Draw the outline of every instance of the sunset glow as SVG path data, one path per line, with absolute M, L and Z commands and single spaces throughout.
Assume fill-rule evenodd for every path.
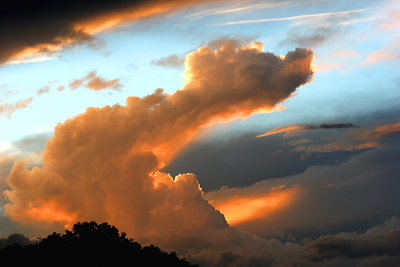
M 258 135 L 255 137 L 259 138 L 275 134 L 281 133 L 294 134 L 302 131 L 303 128 L 304 130 L 303 126 L 299 125 L 291 125 L 287 126 L 284 126 L 276 128 L 266 132 L 263 134 Z
M 0 13 L 0 255 L 8 244 L 27 245 L 54 232 L 61 233 L 68 228 L 67 237 L 76 230 L 75 225 L 95 228 L 109 225 L 144 247 L 151 244 L 191 262 L 188 266 L 274 266 L 400 266 L 400 208 L 400 92 L 399 88 L 400 39 L 399 24 L 400 4 L 395 0 L 374 1 L 316 0 L 216 0 L 140 0 L 22 1 L 3 0 Z M 100 265 L 109 266 L 99 257 Z
M 30 202 L 27 209 L 22 212 L 22 214 L 16 213 L 15 216 L 21 216 L 27 219 L 31 222 L 49 222 L 47 223 L 59 222 L 67 225 L 72 223 L 76 221 L 76 215 L 67 213 L 57 206 L 57 204 L 53 201 L 38 203 L 40 205 L 36 205 Z
M 301 191 L 300 189 L 285 189 L 281 191 L 273 191 L 263 195 L 247 196 L 242 196 L 229 198 L 215 202 L 211 202 L 214 207 L 223 213 L 227 221 L 230 225 L 234 226 L 243 222 L 249 221 L 267 216 L 275 211 L 283 210 L 294 201 L 298 198 Z

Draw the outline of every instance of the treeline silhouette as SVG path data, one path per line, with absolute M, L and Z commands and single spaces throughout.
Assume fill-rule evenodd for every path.
M 125 233 L 120 233 L 117 228 L 106 223 L 98 224 L 95 222 L 85 222 L 74 224 L 72 231 L 66 230 L 64 234 L 54 233 L 38 241 L 25 246 L 17 245 L 8 246 L 0 250 L 0 265 L 3 266 L 108 266 L 197 266 L 190 263 L 184 259 L 180 259 L 175 252 L 168 253 L 155 246 L 151 245 L 142 247 L 139 243 L 127 238 Z

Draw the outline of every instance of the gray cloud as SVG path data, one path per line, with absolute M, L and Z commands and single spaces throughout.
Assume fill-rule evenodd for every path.
M 31 153 L 32 152 L 39 152 L 44 150 L 47 140 L 48 140 L 52 137 L 52 133 L 50 132 L 46 132 L 44 133 L 40 133 L 27 136 L 13 142 L 13 145 L 19 149 L 20 151 L 25 152 Z
M 252 220 L 245 221 L 234 225 L 241 230 L 265 236 L 280 236 L 286 238 L 294 238 L 298 240 L 307 237 L 315 238 L 328 233 L 337 233 L 343 231 L 357 231 L 362 232 L 389 217 L 400 215 L 399 197 L 400 183 L 398 176 L 400 169 L 398 159 L 400 152 L 400 147 L 373 149 L 360 154 L 353 155 L 349 161 L 334 166 L 314 166 L 307 169 L 304 173 L 289 177 L 266 180 L 245 188 L 224 189 L 206 194 L 207 199 L 217 202 L 235 196 L 250 196 L 256 193 L 266 193 L 272 188 L 283 186 L 288 189 L 297 188 L 302 192 L 294 202 L 283 209 L 279 209 L 264 216 L 259 216 Z
M 330 39 L 334 39 L 339 35 L 340 31 L 337 27 L 331 26 L 324 26 L 326 27 L 308 28 L 301 28 L 297 27 L 289 30 L 287 36 L 285 40 L 281 41 L 280 45 L 285 45 L 289 46 L 293 45 L 303 47 L 317 47 L 322 45 Z
M 304 128 L 307 129 L 337 129 L 350 128 L 359 127 L 351 123 L 322 123 L 324 124 L 316 125 L 304 125 Z
M 13 234 L 12 234 L 7 237 L 0 237 L 0 249 L 1 249 L 8 246 L 19 245 L 24 246 L 28 245 L 32 243 L 30 239 L 21 234 L 15 233 Z
M 313 165 L 326 165 L 337 164 L 348 160 L 351 155 L 359 152 L 355 151 L 337 151 L 330 153 L 314 153 L 306 155 L 301 151 L 297 151 L 293 149 L 293 142 L 298 141 L 300 145 L 317 137 L 315 131 L 311 131 L 307 134 L 302 136 L 302 139 L 294 139 L 289 141 L 278 135 L 265 138 L 253 138 L 257 133 L 250 132 L 236 136 L 224 136 L 214 140 L 206 140 L 195 142 L 181 152 L 164 170 L 164 171 L 174 174 L 189 172 L 196 173 L 202 187 L 205 191 L 216 190 L 222 186 L 235 187 L 239 187 L 248 186 L 254 183 L 262 180 L 289 176 L 301 173 Z M 290 161 L 290 165 L 286 164 Z
M 339 257 L 346 258 L 362 258 L 387 255 L 388 256 L 395 256 L 400 255 L 400 231 L 395 231 L 383 236 L 364 236 L 350 235 L 331 235 L 323 236 L 314 241 L 307 246 L 307 251 L 304 256 L 312 261 L 320 261 Z
M 184 66 L 184 56 L 176 54 L 173 54 L 168 56 L 160 58 L 160 59 L 152 61 L 152 64 L 164 67 L 168 67 L 179 68 Z
M 334 16 L 312 17 L 300 22 L 294 24 L 294 25 L 287 33 L 285 39 L 280 42 L 280 45 L 291 46 L 309 47 L 313 48 L 324 45 L 327 43 L 343 37 L 347 32 L 350 25 L 367 20 L 362 18 L 364 12 L 352 12 L 348 13 L 341 13 Z
M 243 233 L 234 230 L 230 232 L 229 239 L 217 235 L 213 238 L 217 240 L 219 238 L 228 243 L 223 249 L 217 247 L 217 241 L 208 243 L 209 247 L 198 248 L 195 250 L 182 250 L 183 254 L 193 262 L 205 266 L 269 266 L 273 267 L 282 266 L 312 266 L 316 267 L 335 266 L 397 266 L 400 261 L 400 220 L 396 217 L 385 220 L 385 222 L 377 225 L 366 231 L 358 232 L 341 232 L 336 234 L 319 236 L 315 239 L 307 238 L 299 242 L 281 241 L 274 239 L 262 239 Z M 375 228 L 384 229 L 383 233 L 371 232 Z

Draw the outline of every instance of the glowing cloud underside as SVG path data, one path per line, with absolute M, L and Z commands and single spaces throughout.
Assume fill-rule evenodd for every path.
M 301 191 L 300 188 L 293 188 L 287 189 L 283 188 L 279 188 L 279 190 L 275 190 L 260 195 L 252 192 L 241 196 L 229 195 L 222 199 L 215 200 L 212 202 L 213 206 L 223 213 L 227 221 L 231 225 L 237 225 L 244 222 L 253 220 L 257 218 L 262 218 L 272 214 L 275 210 L 281 210 L 285 208 L 298 198 Z

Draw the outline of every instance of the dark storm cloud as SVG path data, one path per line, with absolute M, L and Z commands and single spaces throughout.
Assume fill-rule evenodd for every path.
M 399 197 L 400 183 L 399 179 L 400 167 L 398 161 L 400 153 L 400 147 L 392 147 L 388 148 L 380 148 L 353 155 L 349 161 L 340 164 L 327 166 L 312 166 L 303 173 L 294 176 L 277 179 L 271 179 L 263 181 L 246 188 L 223 189 L 205 194 L 206 197 L 217 204 L 236 196 L 246 197 L 258 192 L 267 192 L 271 188 L 275 188 L 280 186 L 288 189 L 293 188 L 298 188 L 303 191 L 298 198 L 287 207 L 262 216 L 262 210 L 258 217 L 235 225 L 238 229 L 270 237 L 276 235 L 289 237 L 299 240 L 308 237 L 316 238 L 322 235 L 356 231 L 362 232 L 392 216 L 400 216 Z
M 400 231 L 394 231 L 384 236 L 358 236 L 351 238 L 345 236 L 333 235 L 322 236 L 307 246 L 307 252 L 304 256 L 312 261 L 321 261 L 326 259 L 330 259 L 338 257 L 351 258 L 362 258 L 386 255 L 393 256 L 400 255 Z
M 228 248 L 224 250 L 191 250 L 186 256 L 194 263 L 200 264 L 200 266 L 269 266 L 278 267 L 285 266 L 289 267 L 302 266 L 322 267 L 331 266 L 398 266 L 400 259 L 400 248 L 399 244 L 400 238 L 400 220 L 396 217 L 392 217 L 379 224 L 375 225 L 367 230 L 358 233 L 354 232 L 342 232 L 330 235 L 321 235 L 314 239 L 307 238 L 298 242 L 288 241 L 280 241 L 276 239 L 269 239 L 257 238 L 252 240 L 238 233 L 232 233 L 234 238 L 228 241 Z M 241 245 L 235 247 L 235 242 L 242 242 Z
M 339 151 L 331 153 L 316 153 L 305 156 L 303 152 L 293 150 L 291 146 L 287 145 L 288 141 L 280 136 L 271 136 L 268 138 L 254 138 L 255 133 L 247 133 L 239 136 L 232 136 L 223 140 L 213 140 L 194 143 L 183 151 L 165 170 L 173 174 L 185 172 L 191 172 L 196 173 L 202 187 L 206 191 L 215 190 L 223 186 L 235 187 L 238 186 L 248 186 L 258 181 L 298 174 L 303 172 L 308 168 L 314 165 L 318 165 L 337 164 L 347 160 L 355 152 Z M 295 141 L 304 142 L 308 141 L 302 135 L 302 139 Z M 306 138 L 315 136 L 308 134 Z M 286 164 L 290 161 L 290 165 Z
M 13 1 L 7 0 L 2 2 L 2 7 L 0 13 L 0 36 L 4 37 L 0 45 L 0 62 L 4 62 L 12 57 L 17 53 L 28 47 L 32 47 L 41 44 L 60 44 L 62 39 L 69 38 L 81 42 L 89 42 L 93 40 L 90 34 L 74 29 L 74 24 L 81 19 L 95 16 L 107 11 L 115 11 L 126 5 L 127 2 L 139 2 L 137 1 L 78 1 L 74 0 L 70 1 L 52 1 L 48 0 L 36 1 Z M 48 52 L 47 48 L 43 47 L 41 52 Z
M 17 160 L 22 160 L 32 168 L 34 166 L 40 166 L 41 164 L 40 159 L 38 162 L 38 157 L 40 157 L 41 153 L 45 149 L 46 141 L 51 138 L 52 134 L 53 133 L 47 132 L 45 133 L 35 134 L 27 136 L 13 142 L 10 146 L 6 151 L 0 152 L 0 236 L 4 234 L 2 231 L 6 231 L 9 233 L 10 230 L 15 229 L 15 225 L 8 219 L 10 218 L 3 217 L 3 205 L 8 204 L 8 199 L 3 195 L 4 190 L 10 189 L 7 182 L 7 177 L 11 171 L 12 167 Z
M 31 244 L 31 243 L 30 239 L 21 234 L 15 233 L 13 234 L 12 234 L 7 237 L 0 238 L 0 249 L 1 249 L 8 246 L 18 245 L 25 246 Z
M 350 128 L 359 127 L 351 123 L 323 123 L 325 124 L 315 125 L 305 125 L 304 128 L 307 129 L 335 129 Z
M 111 1 L 105 0 L 94 1 L 90 0 L 76 0 L 62 1 L 42 0 L 38 1 L 22 0 L 6 0 L 1 2 L 0 17 L 0 34 L 1 38 L 0 47 L 0 63 L 3 63 L 13 58 L 28 48 L 36 48 L 36 54 L 41 52 L 45 53 L 54 51 L 54 46 L 63 47 L 73 44 L 85 43 L 94 48 L 104 47 L 104 43 L 92 34 L 92 30 L 106 21 L 111 15 L 121 23 L 131 20 L 149 17 L 178 9 L 198 1 L 182 1 L 174 0 L 170 1 L 154 0 L 115 0 Z

